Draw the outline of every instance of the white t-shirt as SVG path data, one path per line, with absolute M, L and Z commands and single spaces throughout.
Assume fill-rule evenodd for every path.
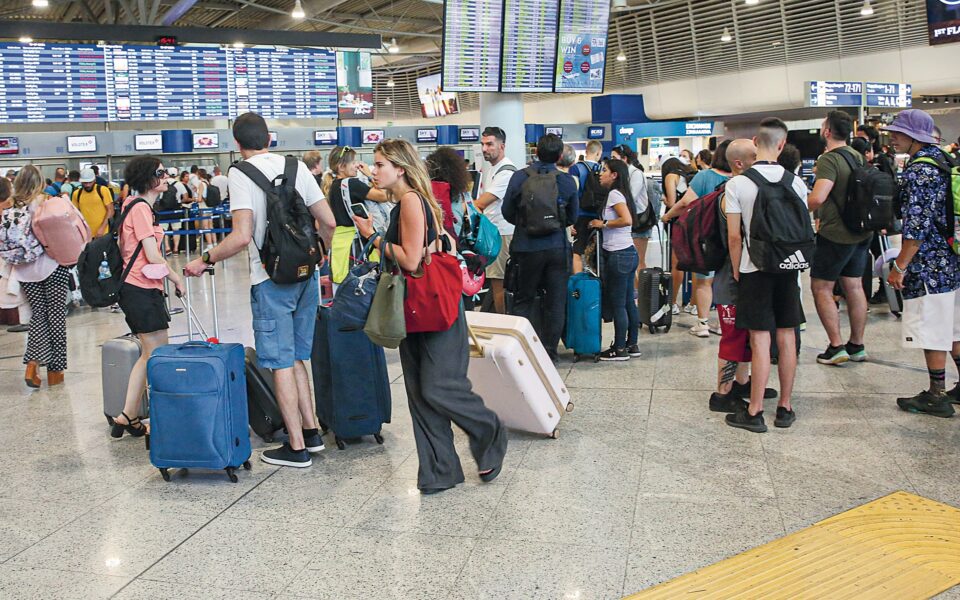
M 758 271 L 757 267 L 752 263 L 747 246 L 753 210 L 759 188 L 743 174 L 727 181 L 725 189 L 725 214 L 741 214 L 743 233 L 743 247 L 740 268 L 740 273 L 750 273 Z M 778 182 L 784 176 L 784 168 L 775 164 L 760 164 L 753 167 L 769 181 Z M 806 186 L 799 177 L 794 177 L 793 189 L 806 206 L 808 191 Z
M 649 203 L 645 173 L 638 168 L 628 164 L 628 170 L 630 177 L 630 190 L 634 201 L 637 214 L 640 214 L 647 209 Z
M 186 194 L 187 196 L 189 191 L 184 183 L 178 181 L 174 184 L 175 190 L 176 188 L 178 202 L 182 203 Z
M 607 251 L 616 251 L 625 249 L 633 246 L 633 242 L 631 232 L 631 226 L 625 226 L 623 227 L 608 227 L 603 230 L 603 249 Z M 626 199 L 619 190 L 611 190 L 608 196 L 608 200 L 607 205 L 603 212 L 602 219 L 609 221 L 617 219 L 618 215 L 614 207 L 616 204 L 626 204 Z
M 509 158 L 504 157 L 499 163 L 490 166 L 483 170 L 481 182 L 480 193 L 489 192 L 498 199 L 486 207 L 483 213 L 491 222 L 497 226 L 501 235 L 513 235 L 515 229 L 514 225 L 506 221 L 502 214 L 502 201 L 510 181 L 515 171 L 507 169 L 497 172 L 505 165 L 515 165 Z
M 211 177 L 211 184 L 218 188 L 220 192 L 221 199 L 225 199 L 228 197 L 229 187 L 229 181 L 228 177 L 221 174 Z
M 251 285 L 256 285 L 270 279 L 260 261 L 259 248 L 262 244 L 266 231 L 266 195 L 257 185 L 238 169 L 234 168 L 229 171 L 229 195 L 231 203 L 231 212 L 250 209 L 253 213 L 253 237 L 248 248 Z M 324 197 L 315 179 L 304 163 L 299 162 L 295 186 L 307 207 L 321 201 Z M 270 153 L 254 155 L 247 161 L 262 172 L 270 182 L 283 172 L 285 160 L 283 156 Z

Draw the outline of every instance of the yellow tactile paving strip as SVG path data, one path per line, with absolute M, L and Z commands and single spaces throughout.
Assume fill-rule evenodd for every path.
M 761 598 L 765 599 L 864 599 L 901 600 L 930 598 L 960 583 L 960 509 L 901 491 L 819 522 L 805 529 L 631 596 L 628 600 Z

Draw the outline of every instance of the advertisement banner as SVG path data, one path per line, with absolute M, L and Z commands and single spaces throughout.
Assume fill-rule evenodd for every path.
M 338 115 L 340 119 L 374 119 L 372 64 L 370 52 L 337 52 Z
M 604 82 L 607 38 L 609 18 L 609 3 L 605 0 L 561 0 L 559 29 L 554 88 L 554 92 L 583 92 L 602 93 Z
M 421 113 L 424 118 L 442 117 L 460 113 L 459 101 L 457 92 L 447 92 L 441 88 L 441 75 L 439 74 L 418 78 L 416 82 L 421 109 Z
M 927 9 L 929 41 L 930 45 L 936 45 L 948 43 L 960 42 L 960 0 L 927 0 Z

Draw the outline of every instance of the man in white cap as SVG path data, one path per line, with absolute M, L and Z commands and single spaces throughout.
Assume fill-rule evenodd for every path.
M 946 239 L 954 237 L 953 196 L 950 185 L 951 158 L 937 147 L 938 139 L 932 117 L 923 111 L 913 109 L 900 112 L 887 129 L 896 152 L 909 154 L 911 159 L 903 174 L 901 193 L 903 217 L 903 242 L 899 256 L 893 264 L 888 283 L 903 293 L 902 330 L 903 347 L 923 349 L 929 376 L 929 388 L 912 397 L 896 399 L 901 410 L 950 418 L 955 412 L 952 404 L 960 402 L 960 383 L 949 392 L 945 391 L 945 370 L 947 353 L 951 354 L 956 365 L 960 370 L 960 259 Z
M 97 176 L 93 169 L 85 168 L 80 173 L 80 186 L 72 191 L 71 200 L 75 206 L 79 209 L 89 226 L 94 238 L 103 236 L 109 232 L 109 223 L 114 214 L 113 195 L 109 188 L 96 182 Z

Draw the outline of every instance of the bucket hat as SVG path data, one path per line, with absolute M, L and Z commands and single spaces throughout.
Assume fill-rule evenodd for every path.
M 887 132 L 899 132 L 904 134 L 921 143 L 936 144 L 940 141 L 935 134 L 934 129 L 935 125 L 932 117 L 924 111 L 917 109 L 908 109 L 897 114 L 892 124 L 884 128 Z

